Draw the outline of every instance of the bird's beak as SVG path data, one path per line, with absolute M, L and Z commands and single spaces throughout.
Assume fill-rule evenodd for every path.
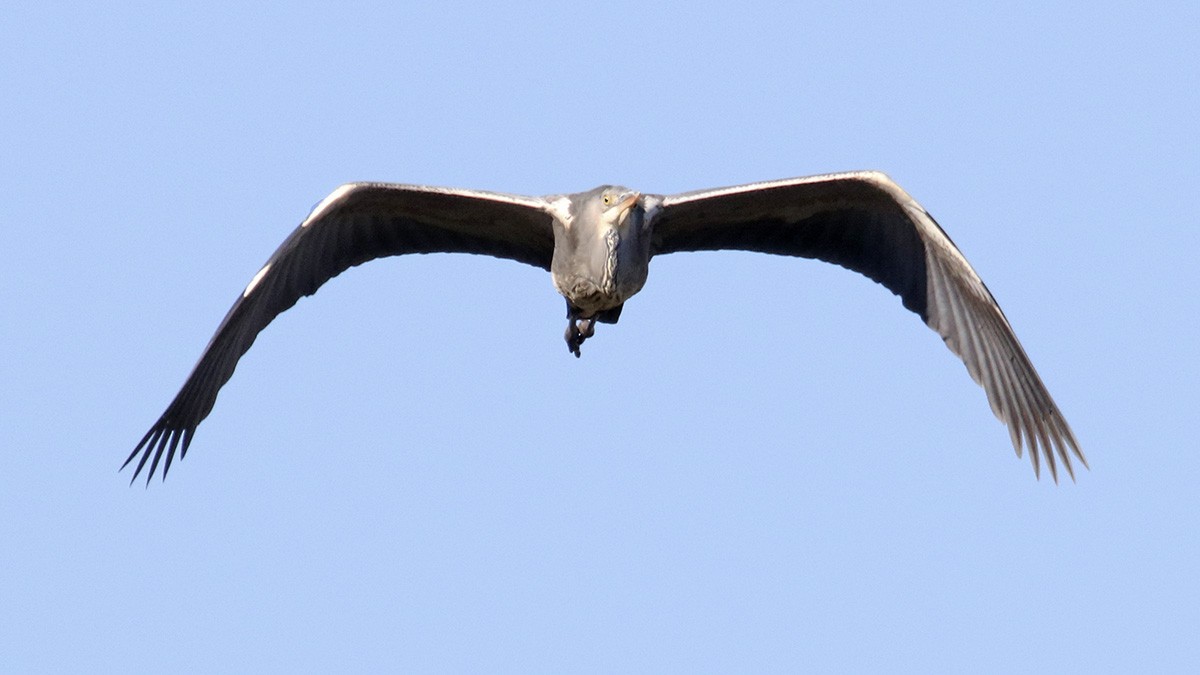
M 641 197 L 641 193 L 634 191 L 626 195 L 618 204 L 620 211 L 622 214 L 632 209 Z

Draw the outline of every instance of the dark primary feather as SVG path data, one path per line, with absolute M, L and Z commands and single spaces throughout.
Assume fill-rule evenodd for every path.
M 177 450 L 184 456 L 198 424 L 210 413 L 220 388 L 231 378 L 237 363 L 259 334 L 274 318 L 347 268 L 381 257 L 414 253 L 453 252 L 483 254 L 515 260 L 548 270 L 554 250 L 552 219 L 541 200 L 502 194 L 411 186 L 363 183 L 342 187 L 318 205 L 303 225 L 294 230 L 270 258 L 254 284 L 235 301 L 178 394 L 122 465 L 122 469 L 140 454 L 131 482 L 152 458 L 146 482 L 152 478 L 165 453 L 164 480 Z
M 974 380 L 984 388 L 994 414 L 1008 426 L 1015 451 L 1021 456 L 1023 443 L 1029 447 L 1031 461 L 1037 474 L 1044 459 L 1057 482 L 1056 456 L 1074 479 L 1070 454 L 1088 466 L 1076 440 L 988 289 L 946 234 L 920 205 L 885 175 L 877 172 L 853 172 L 700 191 L 665 197 L 653 222 L 654 253 L 730 249 L 812 258 L 837 264 L 871 278 L 899 296 L 905 307 L 918 314 L 963 361 Z

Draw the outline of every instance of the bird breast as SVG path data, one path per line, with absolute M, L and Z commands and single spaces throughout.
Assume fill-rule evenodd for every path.
M 639 246 L 639 238 L 623 235 L 617 227 L 606 227 L 597 232 L 595 241 L 583 242 L 567 255 L 565 260 L 553 268 L 552 275 L 557 290 L 573 304 L 589 314 L 615 308 L 639 291 L 645 283 L 648 267 L 648 247 Z

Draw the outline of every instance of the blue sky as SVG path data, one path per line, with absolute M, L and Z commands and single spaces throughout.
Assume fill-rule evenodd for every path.
M 1198 101 L 1200 13 L 1192 3 L 1121 7 L 1095 3 L 1009 3 L 989 9 L 937 2 L 914 7 L 608 3 L 552 8 L 390 3 L 339 10 L 315 4 L 41 5 L 0 10 L 1 251 L 0 538 L 0 655 L 14 672 L 278 671 L 657 672 L 842 670 L 1183 671 L 1200 663 L 1197 410 Z M 1093 469 L 1058 487 L 1013 456 L 1006 432 L 959 361 L 885 289 L 833 265 L 749 254 L 703 253 L 656 259 L 646 288 L 573 359 L 562 344 L 563 304 L 543 271 L 477 256 L 407 256 L 354 268 L 290 310 L 261 335 L 167 482 L 130 488 L 117 466 L 174 395 L 233 299 L 311 206 L 343 181 L 380 180 L 547 194 L 617 182 L 660 193 L 865 167 L 885 170 L 937 217 L 994 292 L 1088 454 Z

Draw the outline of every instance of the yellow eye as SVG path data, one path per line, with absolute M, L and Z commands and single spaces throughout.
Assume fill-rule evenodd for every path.
M 611 195 L 605 194 L 602 198 L 603 204 L 607 206 L 613 204 L 613 199 Z

